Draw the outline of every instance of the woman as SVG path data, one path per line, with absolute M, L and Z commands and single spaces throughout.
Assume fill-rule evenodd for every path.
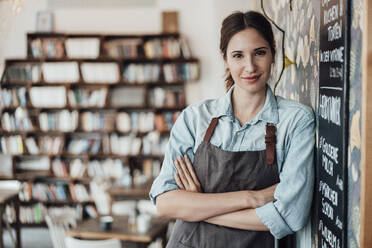
M 228 91 L 226 95 L 215 100 L 207 100 L 190 106 L 183 111 L 173 127 L 161 171 L 152 186 L 150 197 L 156 205 L 159 215 L 177 218 L 175 226 L 167 247 L 274 247 L 274 237 L 279 239 L 302 228 L 307 223 L 311 202 L 314 178 L 313 171 L 314 119 L 311 109 L 300 104 L 274 95 L 267 83 L 270 77 L 275 55 L 274 38 L 270 23 L 259 13 L 251 11 L 245 13 L 239 12 L 233 13 L 222 22 L 220 47 L 227 69 L 226 83 Z

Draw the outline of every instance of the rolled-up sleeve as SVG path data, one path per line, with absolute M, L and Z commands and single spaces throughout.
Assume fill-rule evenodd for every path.
M 275 238 L 279 239 L 287 235 L 297 231 L 306 225 L 309 216 L 313 192 L 314 178 L 314 147 L 315 139 L 314 137 L 315 131 L 313 114 L 307 114 L 298 124 L 292 135 L 289 147 L 279 175 L 280 181 L 275 191 L 274 195 L 275 201 L 255 209 L 257 214 L 260 219 L 269 229 Z
M 180 115 L 172 128 L 169 140 L 166 151 L 164 157 L 161 170 L 158 176 L 153 183 L 150 191 L 149 196 L 153 204 L 156 204 L 156 197 L 161 194 L 168 191 L 175 190 L 179 189 L 174 179 L 174 175 L 176 171 L 176 169 L 173 164 L 173 161 L 178 157 L 176 156 L 187 154 L 192 163 L 194 158 L 193 150 L 195 142 L 195 135 L 192 114 L 189 108 L 186 108 Z

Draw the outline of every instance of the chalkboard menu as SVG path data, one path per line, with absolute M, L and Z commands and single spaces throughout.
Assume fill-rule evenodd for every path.
M 349 14 L 350 8 L 346 0 L 321 0 L 320 17 L 320 43 L 319 90 L 318 125 L 317 176 L 318 239 L 318 247 L 325 248 L 337 248 L 346 247 L 347 208 L 346 207 L 347 201 L 346 197 L 347 187 L 347 153 L 348 131 L 348 68 L 349 50 L 348 46 L 349 42 Z

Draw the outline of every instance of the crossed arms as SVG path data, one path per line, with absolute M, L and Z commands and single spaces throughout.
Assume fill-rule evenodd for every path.
M 222 193 L 203 193 L 198 179 L 189 158 L 185 155 L 184 160 L 180 157 L 173 163 L 179 172 L 175 174 L 174 178 L 180 190 L 175 190 L 166 192 L 158 196 L 156 201 L 156 205 L 159 215 L 180 219 L 191 222 L 204 221 L 213 224 L 240 229 L 259 231 L 266 231 L 270 230 L 261 222 L 254 209 L 274 200 L 274 192 L 277 185 L 274 185 L 265 189 L 256 191 L 250 190 Z

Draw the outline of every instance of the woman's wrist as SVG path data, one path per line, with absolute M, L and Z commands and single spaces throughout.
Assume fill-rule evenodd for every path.
M 269 188 L 267 188 L 267 189 L 255 191 L 256 190 L 247 190 L 246 193 L 246 199 L 245 197 L 246 204 L 246 208 L 248 208 L 252 209 L 260 207 L 274 200 L 275 200 L 273 194 L 274 196 L 274 190 Z

